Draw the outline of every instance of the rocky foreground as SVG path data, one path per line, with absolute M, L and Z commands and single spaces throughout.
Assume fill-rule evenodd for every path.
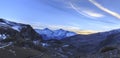
M 3 19 L 0 19 L 0 58 L 120 58 L 120 30 L 114 30 L 106 32 L 97 33 L 88 35 L 76 35 L 68 37 L 63 37 L 63 39 L 59 40 L 55 39 L 43 40 L 44 39 L 41 34 L 38 34 L 30 25 L 26 24 L 17 23 L 8 21 Z

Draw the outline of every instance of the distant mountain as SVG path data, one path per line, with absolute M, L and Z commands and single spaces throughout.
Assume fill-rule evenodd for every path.
M 120 33 L 120 29 L 114 29 L 114 30 L 103 32 L 102 32 L 97 33 L 105 36 L 109 36 L 108 35 Z
M 86 35 L 81 35 L 81 34 L 65 38 L 66 39 L 59 40 L 55 40 L 51 39 L 53 40 L 49 40 L 45 42 L 44 41 L 44 45 L 47 49 L 48 50 L 53 51 L 57 54 L 63 55 L 61 56 L 64 58 L 97 58 L 101 57 L 102 58 L 107 58 L 105 57 L 110 58 L 119 57 L 120 47 L 120 33 L 118 28 L 117 30 L 115 30 L 104 32 L 97 33 Z
M 0 19 L 0 57 L 5 58 L 100 58 L 119 58 L 120 52 L 120 29 L 112 30 L 113 31 L 102 32 L 91 34 L 85 35 L 81 34 L 77 34 L 73 32 L 64 30 L 63 29 L 55 30 L 51 30 L 47 28 L 43 29 L 36 29 L 34 30 L 30 25 L 26 24 L 17 23 L 5 20 L 6 19 Z
M 51 30 L 47 28 L 43 29 L 35 29 L 35 31 L 41 35 L 42 35 L 42 36 L 44 40 L 57 39 L 59 40 L 64 38 L 67 37 L 73 36 L 77 34 L 74 32 L 68 31 L 61 29 L 55 30 Z
M 108 50 L 109 51 L 111 51 L 111 49 L 120 49 L 120 29 L 116 29 L 118 30 L 115 30 L 104 32 L 97 33 L 88 35 L 77 35 L 70 37 L 67 38 L 62 40 L 62 42 L 67 43 L 65 44 L 70 45 L 74 47 L 75 47 L 80 54 L 82 53 L 83 54 L 87 54 L 92 53 L 90 54 L 95 53 L 96 53 L 100 52 L 104 50 L 103 48 L 109 49 Z M 106 51 L 107 52 L 107 49 Z

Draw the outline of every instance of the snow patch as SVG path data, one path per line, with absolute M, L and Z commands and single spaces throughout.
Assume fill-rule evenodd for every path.
M 7 38 L 8 37 L 4 34 L 0 34 L 0 40 L 3 40 Z
M 34 40 L 33 43 L 36 45 L 40 45 L 40 42 L 38 40 Z
M 13 44 L 13 42 L 9 42 L 9 43 L 4 45 L 0 47 L 0 49 L 7 47 Z
M 64 45 L 61 47 L 69 47 L 69 45 Z
M 13 26 L 12 28 L 15 30 L 20 32 L 20 28 L 22 27 L 19 26 Z
M 46 43 L 41 43 L 43 47 L 50 46 Z

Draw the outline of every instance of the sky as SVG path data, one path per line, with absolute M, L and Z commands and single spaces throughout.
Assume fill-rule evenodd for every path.
M 115 0 L 117 1 L 111 0 L 0 0 L 0 18 L 3 18 L 12 21 L 28 24 L 32 25 L 35 28 L 46 28 L 46 27 L 54 29 L 60 28 L 67 29 L 72 29 L 87 30 L 104 31 L 115 29 L 116 29 L 120 28 L 120 6 L 120 0 Z

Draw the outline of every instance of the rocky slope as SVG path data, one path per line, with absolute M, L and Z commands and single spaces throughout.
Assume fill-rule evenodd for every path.
M 65 38 L 61 40 L 57 40 L 53 39 L 45 41 L 44 40 L 44 44 L 43 42 L 45 48 L 50 51 L 52 51 L 52 53 L 61 55 L 62 58 L 100 58 L 98 57 L 103 58 L 113 58 L 117 57 L 119 58 L 120 50 L 120 32 L 116 32 L 120 30 L 118 28 L 118 30 L 114 30 L 105 32 L 98 33 L 87 35 L 77 35 L 70 37 Z
M 8 32 L 12 34 L 12 32 L 16 32 L 16 33 L 19 33 L 22 37 L 26 38 L 26 39 L 29 38 L 29 39 L 41 39 L 41 36 L 39 35 L 34 31 L 34 29 L 29 25 L 28 24 L 15 23 L 15 22 L 8 21 L 4 19 L 0 19 L 0 26 L 2 30 L 6 30 L 6 31 L 2 31 L 2 33 Z M 9 30 L 7 31 L 7 29 L 10 29 L 13 30 L 11 32 Z M 3 28 L 3 29 L 2 28 Z M 1 31 L 1 30 L 0 31 Z M 14 34 L 14 33 L 13 33 Z M 33 35 L 34 35 L 34 36 Z
M 55 51 L 54 49 L 52 50 L 48 48 L 46 48 L 44 41 L 43 41 L 41 36 L 39 35 L 41 34 L 36 33 L 32 27 L 30 25 L 18 23 L 13 22 L 2 19 L 0 19 L 0 57 L 5 58 L 57 58 L 55 57 L 59 58 L 63 58 L 63 55 L 60 54 L 56 52 Z
M 68 45 L 70 45 L 76 48 L 78 54 L 76 55 L 82 56 L 86 56 L 84 55 L 90 56 L 94 56 L 96 58 L 97 58 L 101 55 L 103 56 L 100 58 L 104 57 L 103 58 L 105 57 L 104 53 L 107 54 L 106 58 L 109 58 L 110 56 L 113 57 L 119 57 L 119 55 L 118 55 L 120 51 L 120 32 L 117 31 L 120 31 L 119 29 L 116 30 L 114 30 L 106 32 L 98 33 L 87 35 L 78 35 L 67 38 L 62 40 L 62 41 Z M 95 56 L 96 54 L 98 56 Z M 111 56 L 110 54 L 111 52 Z
M 33 28 L 29 25 L 25 24 L 17 23 L 5 20 L 6 19 L 0 19 L 0 42 L 1 46 L 10 42 L 12 42 L 12 44 L 20 46 L 32 47 L 37 44 L 35 42 L 35 41 L 39 41 L 39 45 L 40 45 L 40 41 L 42 41 L 42 37 L 37 33 L 35 32 Z
M 49 34 L 47 38 L 40 35 L 40 32 L 39 34 L 35 32 L 35 31 L 30 25 L 18 23 L 12 22 L 2 19 L 0 19 L 0 57 L 3 58 L 120 58 L 119 53 L 120 55 L 120 31 L 119 29 L 110 31 L 97 33 L 88 35 L 80 35 L 82 34 L 77 35 L 75 34 L 74 36 L 66 37 L 68 36 L 72 34 L 73 36 L 73 33 L 67 31 L 61 30 L 61 29 L 54 32 L 48 29 L 46 30 L 48 31 L 41 31 L 42 34 L 42 32 L 48 34 Z M 41 40 L 44 39 L 48 39 L 49 37 L 49 40 Z M 53 36 L 52 38 L 51 40 L 51 36 Z M 57 40 L 60 39 L 62 40 Z M 68 32 L 68 35 L 67 34 Z M 62 38 L 64 39 L 61 39 Z

